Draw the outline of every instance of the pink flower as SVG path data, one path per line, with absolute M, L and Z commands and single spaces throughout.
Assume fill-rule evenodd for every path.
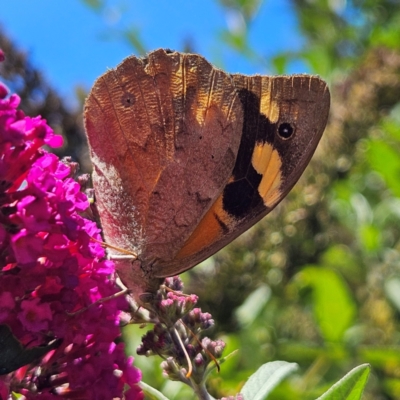
M 18 316 L 18 317 L 22 324 L 24 329 L 30 332 L 39 332 L 43 330 L 48 330 L 49 323 L 52 319 L 52 313 L 48 302 L 40 303 L 40 298 L 35 298 L 31 300 L 25 300 L 20 303 L 21 311 Z
M 203 313 L 200 308 L 194 308 L 199 298 L 195 295 L 186 295 L 182 294 L 183 284 L 179 277 L 165 278 L 164 286 L 160 286 L 152 306 L 152 316 L 153 330 L 147 332 L 142 338 L 142 342 L 137 349 L 138 355 L 161 355 L 164 359 L 161 365 L 164 373 L 169 379 L 180 381 L 192 387 L 204 384 L 208 365 L 220 358 L 225 347 L 225 343 L 220 340 L 213 341 L 205 336 L 199 344 L 199 336 L 215 324 L 210 313 Z M 175 340 L 178 334 L 181 340 Z M 179 329 L 176 328 L 179 320 Z
M 0 98 L 5 98 L 8 93 L 8 89 L 4 84 L 0 82 Z M 0 54 L 0 61 L 1 59 L 1 52 Z
M 13 336 L 23 347 L 15 351 L 14 365 L 9 374 L 0 376 L 0 398 L 7 399 L 12 391 L 21 394 L 27 399 L 48 399 L 59 398 L 55 393 L 68 398 L 91 399 L 103 399 L 122 398 L 126 389 L 128 399 L 143 399 L 143 394 L 138 385 L 142 375 L 125 356 L 123 343 L 118 340 L 120 336 L 119 321 L 120 312 L 128 310 L 128 304 L 123 297 L 95 303 L 116 293 L 114 264 L 104 259 L 104 249 L 90 238 L 101 239 L 96 223 L 83 218 L 80 213 L 89 208 L 89 203 L 79 184 L 71 176 L 74 169 L 72 164 L 60 162 L 56 156 L 45 151 L 41 146 L 60 147 L 63 139 L 54 133 L 42 117 L 28 118 L 18 107 L 20 100 L 15 94 L 8 97 L 8 89 L 0 83 L 0 326 L 7 325 Z M 43 358 L 43 349 L 51 350 Z M 0 50 L 0 62 L 5 57 Z M 30 356 L 36 352 L 42 357 Z

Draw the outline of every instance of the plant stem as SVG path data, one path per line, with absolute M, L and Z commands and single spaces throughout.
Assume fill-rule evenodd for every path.
M 202 382 L 201 384 L 197 384 L 191 380 L 191 385 L 195 393 L 200 400 L 216 400 L 208 393 L 204 383 Z

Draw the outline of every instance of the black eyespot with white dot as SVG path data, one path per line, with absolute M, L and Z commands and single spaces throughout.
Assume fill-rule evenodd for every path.
M 295 131 L 295 127 L 293 124 L 285 122 L 286 123 L 281 123 L 278 128 L 278 133 L 281 138 L 286 140 L 291 138 L 294 135 Z

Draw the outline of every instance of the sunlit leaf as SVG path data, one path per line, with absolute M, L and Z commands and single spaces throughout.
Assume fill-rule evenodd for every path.
M 355 368 L 339 381 L 328 390 L 324 395 L 320 396 L 317 400 L 360 400 L 367 382 L 370 372 L 370 366 L 366 363 Z
M 385 291 L 388 297 L 392 302 L 394 304 L 398 311 L 400 311 L 400 279 L 399 277 L 395 277 L 390 279 L 385 282 Z
M 387 185 L 393 192 L 396 196 L 400 197 L 400 159 L 398 150 L 386 142 L 379 140 L 371 140 L 369 146 L 367 153 L 368 160 L 372 168 L 374 169 L 382 175 Z
M 314 48 L 313 51 L 308 51 L 303 53 L 303 58 L 308 64 L 313 72 L 320 74 L 325 77 L 329 76 L 330 72 L 333 68 L 332 55 L 328 50 L 328 49 L 321 46 L 321 48 Z
M 388 378 L 383 380 L 383 385 L 385 389 L 386 394 L 391 398 L 395 399 L 399 399 L 400 397 L 400 379 L 396 378 Z
M 286 70 L 288 62 L 289 61 L 287 55 L 283 54 L 281 54 L 279 55 L 274 57 L 271 61 L 274 68 L 277 74 L 284 74 Z
M 140 36 L 140 30 L 137 28 L 133 27 L 123 33 L 126 39 L 129 43 L 134 49 L 138 55 L 144 56 L 146 53 L 146 49 Z
M 353 253 L 351 247 L 347 246 L 343 244 L 334 244 L 327 249 L 325 253 L 321 257 L 321 264 L 327 267 L 330 267 L 340 271 L 340 273 L 348 279 L 357 282 L 360 278 L 364 276 L 365 272 L 360 264 L 359 260 Z
M 359 354 L 362 359 L 365 360 L 374 367 L 374 369 L 390 370 L 399 369 L 400 367 L 400 350 L 399 346 L 384 347 L 372 346 L 364 347 L 359 349 Z
M 297 364 L 280 361 L 274 361 L 263 365 L 252 375 L 243 387 L 240 392 L 246 400 L 263 400 L 280 382 L 290 374 L 296 371 L 298 368 Z
M 400 40 L 400 33 L 399 29 L 400 23 L 400 16 L 398 13 L 390 22 L 382 25 L 375 26 L 371 33 L 370 39 L 372 45 L 379 46 L 385 46 L 391 48 L 398 48 Z
M 234 49 L 239 52 L 241 52 L 245 51 L 247 43 L 247 36 L 240 33 L 236 33 L 225 30 L 221 32 L 221 38 L 226 44 Z
M 257 317 L 268 301 L 271 295 L 271 289 L 266 285 L 262 285 L 252 293 L 248 296 L 244 303 L 236 310 L 236 319 L 240 325 L 248 325 L 252 323 Z
M 319 267 L 310 266 L 303 269 L 298 276 L 302 282 L 312 287 L 313 291 L 313 305 L 315 317 L 324 338 L 328 341 L 340 341 L 345 331 L 352 325 L 356 312 L 355 304 L 347 287 L 343 278 L 331 269 Z
M 365 224 L 360 227 L 360 239 L 364 247 L 367 251 L 371 251 L 378 250 L 380 246 L 381 242 L 381 233 L 379 229 L 375 226 L 372 224 Z

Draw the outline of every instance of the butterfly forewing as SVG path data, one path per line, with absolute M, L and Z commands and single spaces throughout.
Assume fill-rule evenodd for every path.
M 160 57 L 159 75 L 163 75 L 162 66 L 169 65 L 173 59 L 179 57 L 180 84 L 176 84 L 178 76 L 174 77 L 174 90 L 169 89 L 167 96 L 171 98 L 171 104 L 180 103 L 183 114 L 178 115 L 179 128 L 174 132 L 173 143 L 173 152 L 169 161 L 160 174 L 157 184 L 150 195 L 146 229 L 145 262 L 168 262 L 174 259 L 176 254 L 190 235 L 204 214 L 211 206 L 220 193 L 231 173 L 236 157 L 240 139 L 236 133 L 242 124 L 242 115 L 239 99 L 229 76 L 223 72 L 214 68 L 201 57 L 194 55 L 167 54 L 163 52 L 154 53 L 154 58 Z
M 171 262 L 204 215 L 218 197 L 233 169 L 239 145 L 243 114 L 239 97 L 230 76 L 222 71 L 215 68 L 200 56 L 160 51 L 152 52 L 144 61 L 131 56 L 119 66 L 99 78 L 86 101 L 85 120 L 94 168 L 93 181 L 96 191 L 96 198 L 106 241 L 113 245 L 137 252 L 144 265 L 156 263 Z

